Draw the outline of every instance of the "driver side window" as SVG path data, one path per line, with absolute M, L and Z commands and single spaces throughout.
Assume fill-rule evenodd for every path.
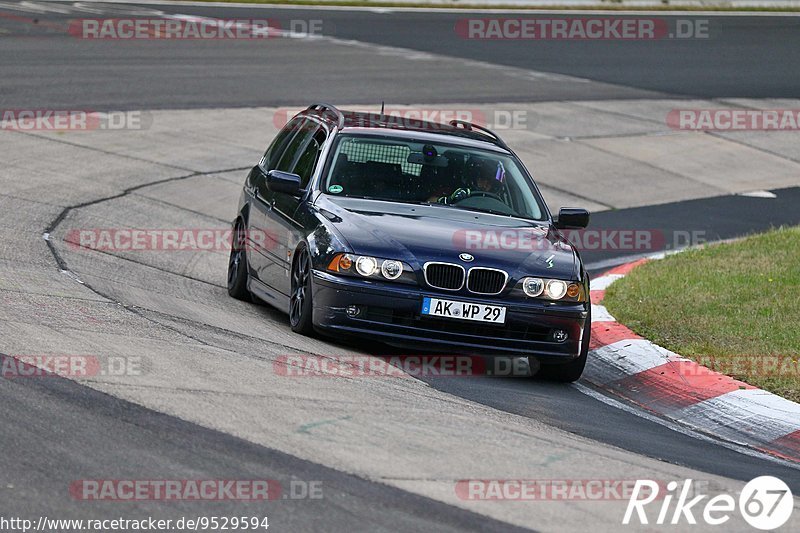
M 299 157 L 295 166 L 293 172 L 299 175 L 301 179 L 301 188 L 305 189 L 309 182 L 318 161 L 322 146 L 326 138 L 325 132 L 320 128 L 313 136 L 303 152 Z
M 277 169 L 284 170 L 280 165 L 285 159 L 292 160 L 294 155 L 293 145 L 300 139 L 304 138 L 303 132 L 305 127 L 307 127 L 307 119 L 299 117 L 290 121 L 278 134 L 270 145 L 262 158 L 260 165 L 263 169 L 263 173 L 260 171 L 253 174 L 254 178 L 253 184 L 254 184 L 262 198 L 267 199 L 272 198 L 273 194 L 266 185 L 266 172 Z

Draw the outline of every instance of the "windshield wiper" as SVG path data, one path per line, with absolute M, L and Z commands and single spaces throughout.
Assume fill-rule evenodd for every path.
M 511 214 L 491 209 L 483 209 L 475 207 L 460 207 L 456 205 L 451 206 L 461 209 L 470 211 L 487 213 L 501 216 L 505 216 L 519 218 L 516 214 Z
M 517 220 L 523 221 L 534 226 L 537 226 L 544 221 L 531 218 L 524 217 L 519 215 L 515 213 L 511 214 L 489 209 L 482 209 L 474 207 L 460 207 L 460 209 L 476 212 L 479 212 L 502 216 L 509 218 L 513 218 Z M 459 208 L 456 204 L 453 207 Z

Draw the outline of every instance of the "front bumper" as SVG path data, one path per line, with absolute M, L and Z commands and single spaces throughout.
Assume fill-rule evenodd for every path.
M 588 312 L 588 303 L 560 304 L 531 300 L 523 300 L 479 298 L 458 294 L 450 294 L 414 286 L 372 281 L 334 275 L 315 270 L 312 277 L 313 321 L 316 328 L 333 335 L 364 337 L 403 347 L 484 355 L 535 356 L 546 362 L 566 362 L 579 356 L 584 327 Z M 424 295 L 459 301 L 507 306 L 506 323 L 502 325 L 486 324 L 481 322 L 434 318 L 420 315 Z M 558 343 L 552 336 L 556 328 L 567 332 L 567 340 Z M 357 317 L 347 316 L 346 307 L 355 305 L 361 309 Z

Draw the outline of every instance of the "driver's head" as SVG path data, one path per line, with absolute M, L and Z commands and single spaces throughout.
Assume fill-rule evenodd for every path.
M 467 182 L 476 189 L 487 192 L 494 192 L 499 189 L 501 177 L 500 175 L 502 167 L 498 161 L 476 157 L 471 157 L 467 164 L 467 172 L 466 170 Z

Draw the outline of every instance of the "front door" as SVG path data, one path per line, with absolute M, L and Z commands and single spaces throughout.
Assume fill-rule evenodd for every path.
M 296 219 L 296 214 L 300 205 L 308 195 L 304 194 L 298 197 L 283 193 L 273 193 L 273 204 L 267 214 L 266 229 L 267 233 L 275 237 L 275 263 L 267 269 L 265 283 L 282 293 L 288 296 L 290 291 L 290 271 L 294 252 L 299 244 L 306 236 L 305 228 Z M 298 135 L 293 138 L 278 164 L 276 169 L 300 175 L 301 187 L 304 191 L 308 186 L 318 161 L 322 146 L 327 138 L 325 128 L 310 119 Z

